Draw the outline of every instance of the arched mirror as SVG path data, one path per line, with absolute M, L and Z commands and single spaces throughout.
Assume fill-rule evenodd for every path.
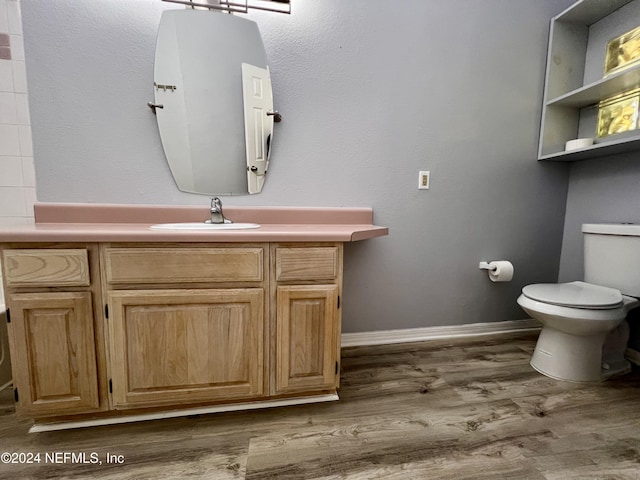
M 155 111 L 163 148 L 173 176 L 179 189 L 186 192 L 210 195 L 237 195 L 260 192 L 267 170 L 273 130 L 274 115 L 271 85 L 264 46 L 256 23 L 247 19 L 215 11 L 185 9 L 164 11 L 159 26 L 156 47 L 154 74 L 155 101 L 149 105 Z

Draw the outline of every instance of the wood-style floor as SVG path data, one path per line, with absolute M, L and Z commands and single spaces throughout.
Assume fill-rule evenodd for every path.
M 0 406 L 0 452 L 34 452 L 64 452 L 97 454 L 103 464 L 0 464 L 0 478 L 7 479 L 202 479 L 457 479 L 640 479 L 640 375 L 638 371 L 598 385 L 581 385 L 551 380 L 535 372 L 528 363 L 537 335 L 521 334 L 453 342 L 445 341 L 374 347 L 358 347 L 343 349 L 341 398 L 339 402 L 238 413 L 210 415 L 28 435 L 29 423 L 17 420 L 7 394 Z M 107 453 L 120 456 L 124 463 L 105 463 Z

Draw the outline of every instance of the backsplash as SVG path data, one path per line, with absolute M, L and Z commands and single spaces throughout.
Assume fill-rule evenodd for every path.
M 25 61 L 19 0 L 0 0 L 0 226 L 10 224 L 33 222 L 33 205 L 36 199 L 35 180 L 30 121 L 27 94 Z M 4 303 L 0 283 L 0 304 Z

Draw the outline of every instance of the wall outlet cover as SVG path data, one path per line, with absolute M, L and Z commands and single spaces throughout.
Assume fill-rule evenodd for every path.
M 430 177 L 430 172 L 428 171 L 419 171 L 419 176 L 418 189 L 429 189 Z

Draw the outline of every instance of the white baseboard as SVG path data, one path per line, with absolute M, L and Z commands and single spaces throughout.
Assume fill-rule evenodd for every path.
M 406 329 L 353 333 L 343 333 L 341 337 L 341 347 L 381 345 L 414 342 L 437 339 L 472 337 L 505 333 L 541 330 L 541 325 L 538 321 L 531 319 L 497 322 L 479 323 L 451 326 L 442 326 Z
M 636 350 L 629 348 L 627 348 L 625 352 L 625 358 L 635 365 L 640 366 L 640 352 Z

